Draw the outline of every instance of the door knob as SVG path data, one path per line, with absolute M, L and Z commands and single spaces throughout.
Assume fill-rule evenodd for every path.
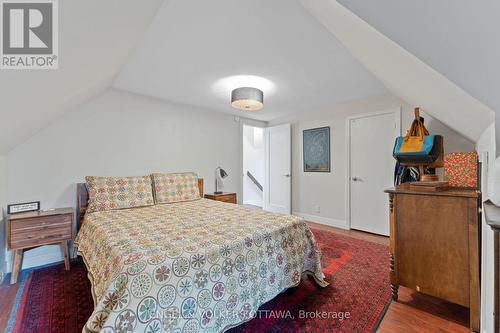
M 291 174 L 284 174 L 283 176 L 288 178 L 291 177 Z
M 353 177 L 352 180 L 355 181 L 362 181 L 362 179 L 357 177 Z

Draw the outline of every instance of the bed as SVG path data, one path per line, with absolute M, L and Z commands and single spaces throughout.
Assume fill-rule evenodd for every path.
M 88 195 L 85 184 L 77 184 L 77 219 L 79 230 L 75 243 L 78 253 L 84 260 L 92 286 L 95 309 L 82 331 L 85 332 L 223 332 L 251 319 L 260 306 L 288 288 L 299 285 L 301 277 L 310 276 L 321 286 L 328 285 L 321 270 L 320 254 L 313 235 L 303 220 L 295 216 L 275 214 L 232 204 L 205 199 L 167 204 L 158 204 L 146 207 L 86 213 Z M 203 198 L 203 180 L 199 178 L 198 185 Z

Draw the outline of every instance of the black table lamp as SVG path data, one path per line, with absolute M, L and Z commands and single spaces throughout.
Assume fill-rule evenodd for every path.
M 222 191 L 218 191 L 219 189 L 223 189 L 224 185 L 222 180 L 229 176 L 228 175 L 226 171 L 220 167 L 217 167 L 215 170 L 215 190 L 214 194 L 220 194 L 224 193 Z

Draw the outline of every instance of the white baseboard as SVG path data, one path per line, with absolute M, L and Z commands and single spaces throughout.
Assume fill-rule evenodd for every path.
M 259 202 L 251 200 L 244 200 L 243 203 L 245 205 L 249 205 L 261 207 L 263 206 L 263 203 L 261 202 Z
M 308 221 L 329 226 L 334 227 L 340 228 L 348 230 L 349 228 L 347 224 L 347 221 L 343 220 L 339 220 L 325 217 L 307 214 L 306 214 L 299 212 L 292 212 L 292 214 L 303 218 L 307 221 Z

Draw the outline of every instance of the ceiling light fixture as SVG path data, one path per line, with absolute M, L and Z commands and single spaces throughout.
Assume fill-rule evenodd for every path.
M 263 91 L 259 89 L 251 87 L 240 87 L 235 89 L 231 93 L 231 103 L 232 107 L 242 110 L 247 111 L 257 111 L 263 108 Z

